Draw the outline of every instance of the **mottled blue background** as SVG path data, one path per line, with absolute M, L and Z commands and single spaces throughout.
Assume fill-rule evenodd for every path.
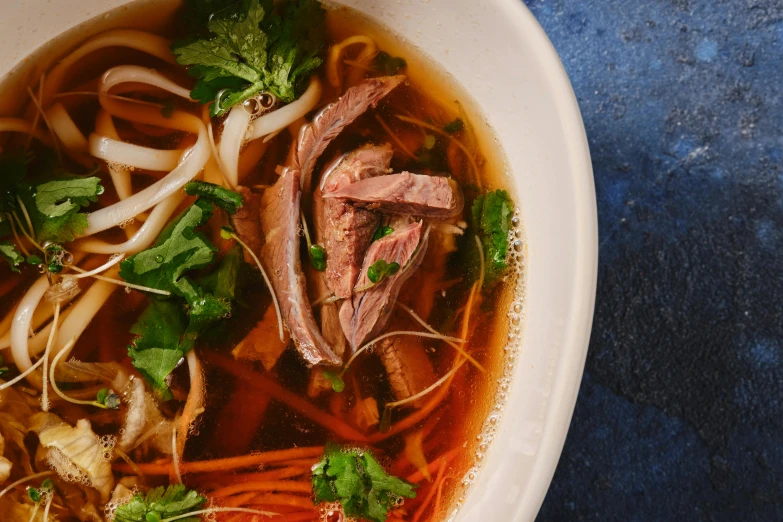
M 602 521 L 783 520 L 783 263 L 779 258 L 783 235 L 783 0 L 525 0 L 553 41 L 570 76 L 581 107 L 593 156 L 600 227 L 600 262 L 596 313 L 586 371 L 564 452 L 538 521 Z

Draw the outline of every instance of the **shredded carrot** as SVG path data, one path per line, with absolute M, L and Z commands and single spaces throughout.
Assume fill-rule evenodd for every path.
M 256 492 L 248 492 L 230 497 L 226 499 L 221 499 L 220 505 L 227 507 L 239 507 L 245 505 L 249 501 L 254 498 L 257 494 Z
M 209 352 L 204 358 L 213 364 L 232 373 L 241 379 L 247 382 L 260 391 L 266 393 L 300 413 L 311 420 L 321 425 L 342 439 L 357 442 L 368 442 L 367 437 L 346 423 L 330 414 L 318 408 L 299 396 L 285 388 L 275 381 L 262 374 L 256 372 L 239 363 Z
M 445 453 L 440 457 L 432 462 L 429 466 L 430 473 L 433 473 L 442 462 L 444 466 L 447 466 L 458 456 L 460 452 L 465 451 L 460 447 L 451 450 Z M 407 482 L 418 483 L 425 479 L 424 478 L 423 474 L 419 471 L 418 471 L 407 477 Z
M 234 469 L 246 468 L 260 465 L 289 460 L 293 458 L 318 457 L 323 453 L 323 447 L 315 446 L 272 451 L 214 460 L 185 462 L 181 463 L 181 471 L 188 473 L 202 473 L 226 471 Z M 137 465 L 142 472 L 148 475 L 168 475 L 171 468 L 171 461 L 164 461 L 156 463 L 140 464 Z M 113 468 L 117 471 L 130 474 L 134 472 L 125 463 L 114 463 Z
M 304 509 L 314 509 L 313 503 L 311 498 L 297 495 L 268 493 L 262 493 L 251 500 L 249 504 L 254 505 L 271 507 L 272 506 L 289 506 L 298 507 Z
M 228 496 L 249 491 L 272 491 L 302 493 L 310 493 L 312 489 L 311 483 L 302 481 L 275 480 L 277 481 L 248 481 L 235 484 L 218 489 L 210 493 L 211 497 L 216 498 Z
M 371 444 L 375 444 L 383 441 L 400 433 L 417 424 L 428 417 L 430 413 L 438 407 L 449 391 L 450 380 L 441 386 L 441 388 L 432 396 L 430 400 L 424 407 L 401 420 L 395 424 L 393 424 L 387 432 L 379 432 L 372 435 L 368 438 Z
M 281 468 L 263 472 L 239 474 L 228 477 L 224 484 L 234 484 L 243 482 L 260 481 L 285 479 L 299 476 L 309 471 L 312 465 L 307 466 L 293 466 Z M 315 461 L 308 460 L 311 464 Z
M 445 476 L 438 485 L 437 490 L 436 498 L 433 510 L 433 514 L 431 518 L 432 521 L 436 520 L 441 510 L 441 504 L 443 493 L 443 487 L 446 481 L 456 477 L 450 476 Z
M 308 458 L 303 458 L 301 459 L 294 459 L 286 461 L 280 463 L 292 467 L 305 467 L 309 469 L 313 465 L 318 461 L 318 459 Z
M 442 458 L 440 460 L 440 467 L 435 481 L 428 494 L 424 499 L 417 510 L 412 517 L 411 522 L 418 522 L 421 517 L 424 513 L 435 495 L 437 489 L 437 485 L 442 481 L 446 466 L 446 461 Z

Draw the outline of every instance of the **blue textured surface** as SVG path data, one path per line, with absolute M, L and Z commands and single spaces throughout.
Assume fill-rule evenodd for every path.
M 779 258 L 783 236 L 783 0 L 525 0 L 558 49 L 578 97 L 590 141 L 597 191 L 600 233 L 600 267 L 595 321 L 584 380 L 566 446 L 538 521 L 580 520 L 587 521 L 783 520 L 783 263 Z

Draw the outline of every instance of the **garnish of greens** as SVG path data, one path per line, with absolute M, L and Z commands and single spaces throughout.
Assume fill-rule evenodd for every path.
M 458 118 L 453 121 L 449 123 L 444 126 L 444 131 L 450 134 L 454 134 L 463 130 L 464 130 L 465 126 L 463 120 Z
M 324 370 L 323 373 L 323 377 L 331 383 L 333 391 L 340 393 L 345 390 L 345 383 L 340 372 L 332 370 Z
M 385 74 L 390 76 L 399 74 L 402 71 L 407 68 L 407 63 L 405 59 L 401 57 L 394 57 L 384 51 L 380 51 L 376 56 L 373 64 L 376 69 Z
M 45 479 L 41 484 L 40 488 L 30 487 L 27 491 L 29 497 L 33 502 L 37 503 L 41 501 L 44 496 L 54 490 L 54 483 L 52 479 Z
M 396 262 L 387 263 L 385 260 L 378 260 L 368 268 L 367 275 L 368 279 L 374 284 L 377 284 L 381 282 L 386 278 L 394 275 L 400 270 L 400 265 Z
M 394 232 L 394 229 L 391 227 L 382 225 L 377 228 L 373 237 L 373 242 L 387 236 Z
M 137 493 L 126 503 L 117 507 L 114 517 L 114 522 L 157 522 L 181 516 L 200 509 L 206 502 L 206 498 L 180 484 L 181 485 L 171 485 L 166 488 L 160 487 L 151 490 L 145 494 Z M 202 520 L 200 516 L 196 515 L 191 517 L 177 518 L 181 522 L 198 522 Z
M 483 245 L 485 257 L 485 274 L 487 281 L 496 280 L 507 267 L 507 258 L 509 246 L 509 233 L 513 211 L 513 203 L 505 190 L 497 190 L 477 197 L 473 204 L 472 209 L 473 226 Z
M 0 375 L 1 375 L 8 372 L 9 371 L 8 367 L 5 366 L 1 366 L 4 364 L 4 360 L 2 355 L 0 355 L 0 367 Z
M 269 92 L 285 103 L 293 102 L 303 90 L 307 79 L 323 63 L 320 56 L 324 43 L 324 11 L 317 0 L 291 0 L 282 14 L 276 14 L 273 0 L 214 0 L 210 2 L 191 0 L 189 4 L 194 18 L 203 24 L 203 31 L 171 46 L 178 63 L 188 67 L 189 74 L 198 80 L 190 96 L 203 104 L 214 102 L 211 108 L 211 116 L 219 116 L 232 107 L 263 92 Z
M 236 274 L 241 258 L 236 249 L 230 250 L 214 273 L 198 282 L 188 274 L 211 266 L 217 256 L 217 249 L 198 229 L 211 218 L 214 206 L 231 211 L 241 206 L 241 196 L 229 190 L 202 182 L 194 182 L 186 186 L 186 193 L 200 195 L 199 199 L 163 230 L 153 246 L 126 259 L 120 265 L 120 276 L 127 282 L 170 292 L 172 297 L 150 296 L 151 303 L 130 330 L 136 336 L 127 350 L 133 365 L 141 372 L 161 400 L 168 400 L 172 397 L 166 381 L 168 376 L 195 344 L 196 339 L 208 327 L 230 315 L 235 292 Z
M 323 246 L 318 244 L 314 244 L 309 247 L 308 251 L 311 263 L 314 268 L 319 271 L 325 271 L 326 267 L 326 251 Z
M 120 403 L 120 398 L 118 395 L 108 388 L 101 388 L 97 393 L 96 398 L 96 402 L 101 405 L 108 409 L 112 409 L 114 410 L 119 409 Z
M 385 522 L 391 509 L 398 505 L 398 501 L 403 498 L 416 498 L 415 486 L 401 479 L 388 475 L 369 451 L 343 449 L 333 444 L 327 444 L 323 458 L 312 469 L 312 486 L 316 504 L 339 501 L 346 516 L 350 518 L 364 519 L 376 522 Z
M 24 258 L 10 238 L 28 236 L 39 247 L 51 243 L 64 243 L 72 241 L 88 226 L 87 214 L 80 211 L 95 201 L 103 191 L 99 178 L 94 176 L 82 177 L 70 173 L 55 165 L 45 165 L 45 174 L 56 179 L 46 182 L 38 183 L 31 179 L 28 170 L 32 157 L 21 151 L 11 150 L 0 153 L 0 255 L 16 273 Z M 40 258 L 31 256 L 28 261 L 32 264 L 40 264 Z

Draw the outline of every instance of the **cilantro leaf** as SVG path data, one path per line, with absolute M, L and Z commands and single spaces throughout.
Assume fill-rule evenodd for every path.
M 80 212 L 81 209 L 96 201 L 98 196 L 103 193 L 103 188 L 100 184 L 100 179 L 96 177 L 70 177 L 65 179 L 47 182 L 37 185 L 21 184 L 19 188 L 19 194 L 32 221 L 36 239 L 41 244 L 49 242 L 62 243 L 70 242 L 88 226 L 87 214 Z
M 212 203 L 204 198 L 200 198 L 162 232 L 153 247 L 133 255 L 120 263 L 120 276 L 128 282 L 171 292 L 171 298 L 155 297 L 130 331 L 136 336 L 127 350 L 133 364 L 144 376 L 161 399 L 166 401 L 172 397 L 165 380 L 180 361 L 193 347 L 198 337 L 212 324 L 228 316 L 232 310 L 231 301 L 234 297 L 237 273 L 242 259 L 241 252 L 229 251 L 216 273 L 200 283 L 190 277 L 187 273 L 210 266 L 217 255 L 217 248 L 197 229 L 209 220 L 213 211 Z
M 514 206 L 507 191 L 497 190 L 478 197 L 472 207 L 473 225 L 482 240 L 484 249 L 486 266 L 485 271 L 487 280 L 491 282 L 497 278 L 507 267 L 507 257 L 509 245 L 508 237 Z
M 373 241 L 379 240 L 388 235 L 394 232 L 394 228 L 387 226 L 379 226 L 376 231 L 373 237 Z
M 114 522 L 146 522 L 150 520 L 161 520 L 181 516 L 200 509 L 206 502 L 206 498 L 192 490 L 188 491 L 184 485 L 171 485 L 166 488 L 160 487 L 151 490 L 145 494 L 137 493 L 126 503 L 117 507 L 114 517 Z M 201 516 L 195 516 L 177 519 L 181 522 L 200 522 Z
M 191 181 L 185 185 L 184 189 L 187 194 L 193 196 L 198 196 L 209 201 L 226 212 L 231 215 L 235 214 L 239 208 L 243 206 L 243 197 L 238 193 L 229 189 L 211 183 L 199 181 Z
M 263 91 L 270 92 L 286 103 L 294 101 L 303 86 L 303 82 L 322 62 L 320 54 L 323 43 L 322 31 L 324 12 L 317 0 L 294 0 L 288 3 L 283 18 L 273 13 L 274 3 L 270 0 L 240 0 L 224 7 L 218 0 L 209 3 L 219 10 L 206 15 L 204 7 L 192 2 L 192 16 L 205 24 L 208 36 L 175 43 L 172 48 L 178 63 L 189 67 L 189 74 L 198 80 L 190 96 L 201 103 L 215 102 L 211 109 L 211 115 L 216 116 Z
M 200 296 L 193 282 L 184 275 L 187 271 L 206 267 L 213 261 L 218 249 L 201 233 L 196 231 L 197 227 L 204 225 L 212 215 L 212 204 L 200 198 L 178 218 L 173 226 L 163 232 L 153 247 L 129 257 L 120 264 L 120 277 L 131 283 L 168 291 L 192 301 Z
M 326 255 L 327 257 L 326 251 L 322 245 L 316 244 L 311 245 L 308 251 L 311 264 L 316 270 L 323 272 L 326 268 Z
M 343 450 L 332 444 L 328 444 L 322 460 L 313 467 L 312 476 L 313 491 L 316 503 L 340 501 L 346 516 L 370 520 L 377 522 L 385 522 L 390 509 L 395 506 L 400 498 L 416 498 L 415 486 L 401 479 L 388 475 L 369 451 Z
M 17 267 L 25 261 L 25 258 L 16 250 L 16 246 L 9 241 L 0 242 L 0 258 L 4 259 L 8 264 L 12 271 L 19 273 L 20 271 Z

